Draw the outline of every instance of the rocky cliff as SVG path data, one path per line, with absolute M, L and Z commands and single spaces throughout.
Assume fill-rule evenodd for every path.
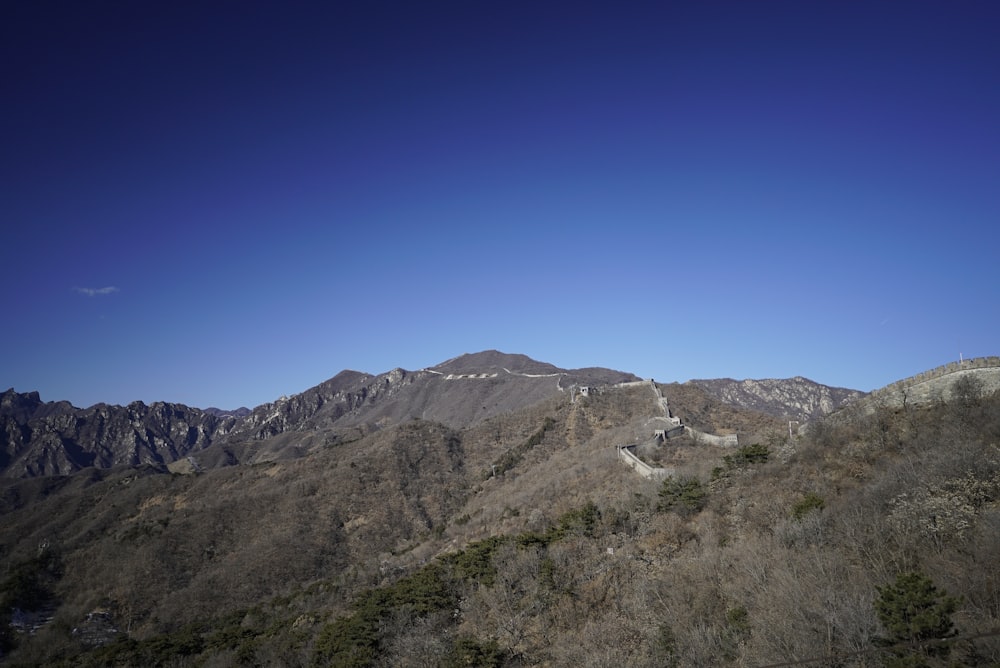
M 787 379 L 739 380 L 727 379 L 705 380 L 693 380 L 688 382 L 701 388 L 711 395 L 728 404 L 750 409 L 783 418 L 806 421 L 827 415 L 864 396 L 861 391 L 826 386 L 802 377 Z
M 37 392 L 19 393 L 10 388 L 0 396 L 0 468 L 7 477 L 25 477 L 66 474 L 90 466 L 105 468 L 118 465 L 165 464 L 206 446 L 233 426 L 237 418 L 220 418 L 200 410 L 182 405 L 158 402 L 148 405 L 138 401 L 125 406 L 97 405 L 81 410 L 66 402 L 43 402 Z

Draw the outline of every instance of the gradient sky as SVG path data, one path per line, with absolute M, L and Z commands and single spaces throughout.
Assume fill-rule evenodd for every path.
M 39 2 L 4 2 L 0 14 L 0 277 L 5 293 L 0 330 L 0 385 L 79 405 L 164 400 L 204 407 L 251 406 L 305 390 L 347 368 L 374 373 L 430 366 L 462 353 L 495 348 L 567 367 L 606 366 L 657 379 L 807 377 L 825 384 L 868 390 L 965 356 L 1000 355 L 1000 2 L 664 2 L 644 4 L 527 2 Z

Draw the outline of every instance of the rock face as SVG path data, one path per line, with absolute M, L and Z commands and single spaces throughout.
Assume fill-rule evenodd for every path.
M 689 381 L 725 403 L 762 412 L 779 417 L 807 422 L 831 413 L 864 396 L 860 391 L 826 386 L 802 377 L 787 379 L 738 380 L 726 379 Z
M 251 409 L 245 407 L 241 407 L 233 410 L 227 410 L 214 407 L 210 407 L 202 409 L 204 412 L 222 418 L 231 417 L 240 418 L 245 417 L 250 414 Z
M 235 422 L 236 418 L 220 418 L 185 405 L 157 402 L 148 406 L 141 402 L 134 402 L 124 407 L 101 404 L 85 409 L 76 408 L 67 402 L 42 402 L 37 392 L 20 394 L 11 389 L 0 395 L 0 468 L 7 477 L 25 477 L 66 474 L 90 466 L 105 468 L 117 465 L 165 464 L 206 446 L 218 435 L 227 431 Z

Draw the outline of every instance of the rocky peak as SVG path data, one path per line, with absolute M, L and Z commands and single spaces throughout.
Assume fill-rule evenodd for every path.
M 30 416 L 42 403 L 39 393 L 36 391 L 25 393 L 18 393 L 12 387 L 0 395 L 0 416 L 23 417 Z
M 0 418 L 8 417 L 20 422 L 24 422 L 32 418 L 36 418 L 70 413 L 78 409 L 74 408 L 68 401 L 48 402 L 43 402 L 38 392 L 34 391 L 23 393 L 18 393 L 12 388 L 0 395 Z
M 384 401 L 415 380 L 415 374 L 399 367 L 388 372 L 374 376 L 354 371 L 343 371 L 333 378 L 299 394 L 256 407 L 248 416 L 239 422 L 228 436 L 230 440 L 242 438 L 257 440 L 270 438 L 286 432 L 329 427 L 345 416 Z
M 553 365 L 537 361 L 525 355 L 504 353 L 496 350 L 490 350 L 477 353 L 467 353 L 430 368 L 439 372 L 461 374 L 506 369 L 513 372 L 543 374 L 562 371 Z
M 24 477 L 42 475 L 62 475 L 90 466 L 105 468 L 120 465 L 161 464 L 171 462 L 193 450 L 207 447 L 216 435 L 230 428 L 235 419 L 223 419 L 185 405 L 156 402 L 149 406 L 140 401 L 121 406 L 98 404 L 87 409 L 77 409 L 67 402 L 41 403 L 37 392 L 19 395 L 9 391 L 3 394 L 0 416 L 0 474 L 11 477 Z

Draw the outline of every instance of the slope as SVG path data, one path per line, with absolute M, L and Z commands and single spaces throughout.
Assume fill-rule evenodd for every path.
M 367 657 L 359 665 L 758 665 L 839 653 L 842 665 L 872 665 L 885 650 L 873 604 L 878 588 L 905 571 L 922 570 L 962 602 L 954 617 L 961 635 L 951 657 L 962 665 L 987 665 L 1000 658 L 1000 647 L 988 638 L 960 640 L 1000 625 L 1000 572 L 995 558 L 1000 525 L 1000 397 L 977 395 L 962 403 L 902 408 L 875 416 L 854 412 L 805 437 L 735 451 L 691 443 L 667 444 L 677 464 L 677 479 L 663 483 L 645 481 L 615 461 L 615 445 L 639 440 L 660 408 L 647 384 L 596 391 L 586 397 L 555 396 L 520 410 L 491 416 L 461 430 L 419 420 L 375 430 L 351 442 L 318 446 L 296 459 L 209 470 L 197 475 L 167 475 L 153 468 L 89 471 L 67 477 L 6 482 L 0 544 L 7 565 L 1 589 L 55 615 L 33 635 L 16 634 L 13 665 L 284 665 L 351 664 L 346 657 Z M 71 629 L 92 628 L 85 638 Z
M 20 394 L 11 389 L 3 394 L 0 406 L 0 469 L 7 478 L 65 474 L 91 466 L 103 468 L 121 465 L 174 464 L 179 471 L 248 461 L 249 452 L 265 459 L 285 459 L 302 455 L 313 447 L 351 439 L 414 419 L 432 420 L 454 428 L 463 428 L 490 417 L 522 409 L 545 399 L 564 395 L 577 385 L 606 384 L 635 380 L 635 375 L 604 369 L 564 370 L 517 355 L 488 351 L 455 358 L 437 366 L 413 372 L 399 369 L 376 375 L 347 370 L 302 393 L 254 408 L 249 414 L 209 412 L 177 404 L 135 402 L 124 407 L 100 404 L 87 409 L 78 409 L 65 402 L 43 403 L 37 393 Z

